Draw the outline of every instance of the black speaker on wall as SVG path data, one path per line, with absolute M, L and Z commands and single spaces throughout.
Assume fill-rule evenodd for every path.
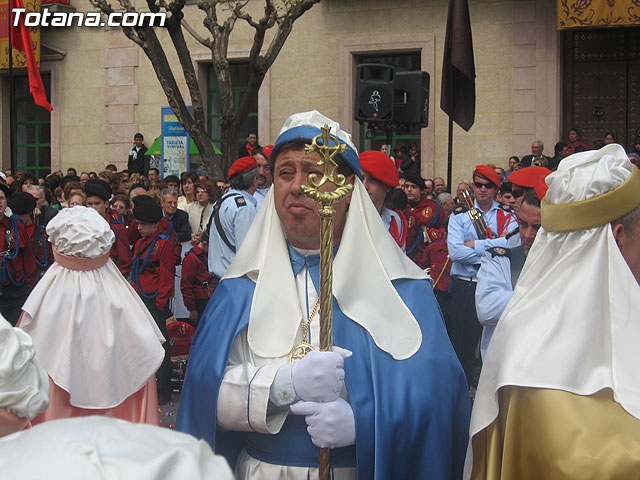
M 401 124 L 405 123 L 408 124 L 418 125 L 422 128 L 428 126 L 430 77 L 428 73 L 421 71 L 411 71 L 407 72 L 399 72 L 395 74 L 393 117 L 394 123 Z
M 359 64 L 357 68 L 356 93 L 355 119 L 360 121 L 377 122 L 389 122 L 394 120 L 394 87 L 395 67 L 381 64 Z

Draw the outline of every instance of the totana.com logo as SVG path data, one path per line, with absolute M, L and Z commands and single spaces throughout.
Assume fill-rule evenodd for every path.
M 42 26 L 47 27 L 68 27 L 72 26 L 99 27 L 121 27 L 164 26 L 166 17 L 166 13 L 162 12 L 157 13 L 147 12 L 113 12 L 106 17 L 106 21 L 101 13 L 97 12 L 51 12 L 46 8 L 41 12 L 26 12 L 25 8 L 13 8 L 12 10 L 14 27 L 20 26 L 21 19 L 25 26 L 30 27 Z

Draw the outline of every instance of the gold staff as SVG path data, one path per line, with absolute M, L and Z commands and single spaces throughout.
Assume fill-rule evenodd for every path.
M 308 176 L 308 185 L 302 185 L 301 189 L 304 195 L 317 202 L 321 203 L 322 207 L 319 212 L 321 219 L 320 266 L 320 351 L 331 351 L 333 342 L 332 331 L 332 277 L 333 257 L 332 253 L 333 241 L 333 222 L 335 215 L 333 204 L 345 198 L 353 189 L 353 184 L 346 184 L 346 177 L 341 174 L 336 174 L 337 164 L 334 159 L 335 155 L 347 153 L 347 147 L 329 134 L 331 128 L 327 125 L 323 125 L 321 134 L 313 138 L 312 145 L 305 145 L 305 154 L 317 152 L 321 158 L 317 165 L 324 167 L 322 178 L 318 180 L 318 175 L 313 173 Z M 319 480 L 330 480 L 330 448 L 321 448 L 319 454 Z M 336 189 L 329 191 L 320 191 L 321 187 L 327 183 L 334 185 Z M 323 139 L 321 146 L 317 142 L 319 138 Z

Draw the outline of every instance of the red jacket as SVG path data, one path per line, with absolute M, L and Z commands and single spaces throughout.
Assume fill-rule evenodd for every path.
M 183 259 L 182 272 L 180 283 L 180 287 L 182 294 L 185 307 L 191 311 L 196 310 L 196 300 L 209 299 L 217 283 L 218 279 L 208 271 L 208 265 L 207 254 L 196 245 L 187 254 Z
M 446 221 L 446 214 L 443 208 L 433 201 L 422 197 L 421 200 L 414 206 L 408 203 L 404 212 L 407 222 L 406 254 L 418 265 L 427 244 L 434 240 L 438 240 L 431 235 L 434 230 L 442 227 Z
M 449 291 L 450 279 L 450 273 L 452 262 L 448 258 L 448 251 L 446 237 L 443 235 L 441 239 L 434 241 L 426 246 L 419 263 L 421 268 L 430 268 L 430 275 L 435 283 L 438 279 L 438 283 L 434 285 L 434 289 L 445 292 Z M 442 276 L 443 267 L 445 267 Z
M 110 253 L 111 257 L 124 277 L 128 278 L 131 271 L 132 254 L 128 240 L 128 232 L 120 214 L 107 206 L 105 218 L 108 222 L 115 236 L 115 240 Z
M 8 253 L 0 258 L 0 285 L 7 286 L 21 284 L 31 287 L 35 286 L 37 270 L 31 243 L 25 226 L 17 216 L 9 218 L 3 214 L 0 219 L 0 251 Z M 18 241 L 18 247 L 16 250 L 16 238 Z M 10 232 L 8 236 L 6 232 Z
M 155 297 L 155 302 L 158 309 L 162 311 L 167 310 L 169 300 L 173 293 L 175 273 L 175 260 L 172 242 L 158 229 L 153 235 L 147 238 L 140 238 L 135 247 L 132 265 L 132 285 L 143 298 Z
M 52 247 L 45 228 L 33 223 L 25 226 L 30 239 L 31 248 L 34 254 L 37 269 L 39 270 L 38 277 L 41 277 L 44 272 L 54 261 L 53 256 Z
M 177 232 L 172 227 L 172 223 L 164 216 L 160 219 L 158 230 L 168 236 L 174 246 L 175 258 L 175 265 L 180 265 L 181 261 L 182 244 L 178 240 Z M 135 218 L 134 217 L 129 227 L 129 241 L 132 246 L 136 244 L 140 236 Z

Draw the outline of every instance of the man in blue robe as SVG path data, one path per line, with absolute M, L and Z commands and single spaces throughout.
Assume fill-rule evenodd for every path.
M 208 441 L 216 452 L 226 454 L 239 479 L 317 478 L 317 447 L 330 447 L 334 478 L 382 479 L 401 478 L 453 479 L 461 476 L 467 439 L 470 404 L 465 376 L 449 341 L 428 277 L 405 256 L 388 232 L 362 184 L 359 160 L 350 137 L 334 122 L 315 111 L 293 115 L 285 123 L 270 158 L 274 184 L 234 260 L 206 308 L 194 339 L 178 417 L 178 428 Z M 318 348 L 319 340 L 318 312 L 320 221 L 317 212 L 320 206 L 303 195 L 300 189 L 311 173 L 322 173 L 317 153 L 306 154 L 304 149 L 326 124 L 348 151 L 338 160 L 339 170 L 355 188 L 350 196 L 334 205 L 333 328 L 334 352 L 312 352 L 302 359 L 289 362 L 289 353 L 303 342 Z

